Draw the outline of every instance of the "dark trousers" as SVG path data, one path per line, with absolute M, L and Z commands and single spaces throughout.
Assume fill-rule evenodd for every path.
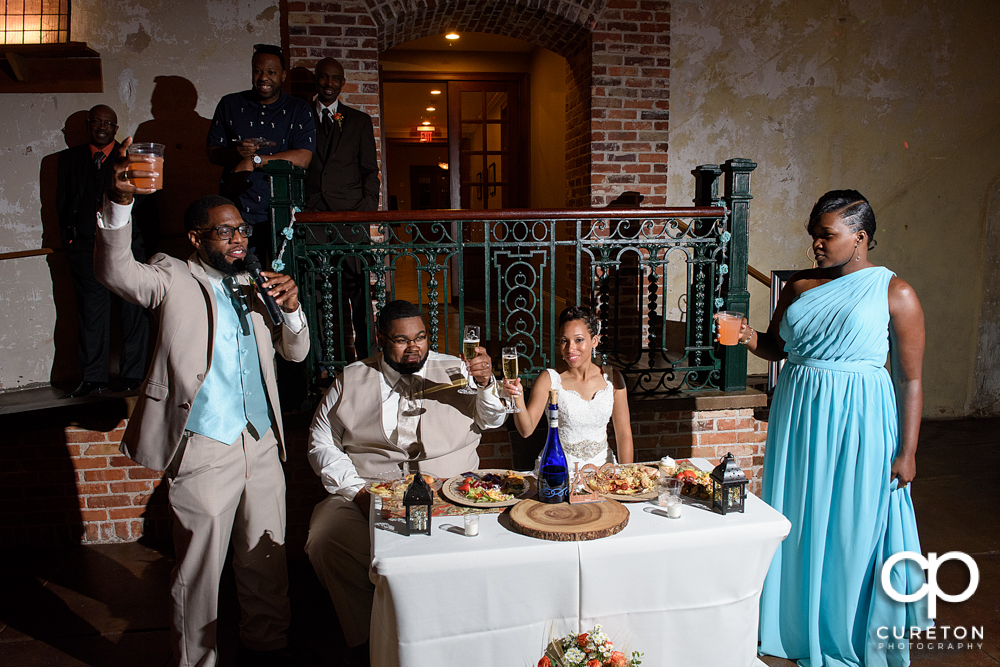
M 370 356 L 371 348 L 370 331 L 374 329 L 372 313 L 370 283 L 369 276 L 362 258 L 355 256 L 347 256 L 342 258 L 343 274 L 343 303 L 341 313 L 341 321 L 347 324 L 347 307 L 350 306 L 350 320 L 354 331 L 351 337 L 345 327 L 345 338 L 349 345 L 353 337 L 353 344 L 357 360 L 364 359 Z M 334 264 L 341 258 L 333 257 Z M 344 358 L 350 360 L 349 355 L 343 354 Z M 339 345 L 339 340 L 335 339 L 335 346 Z
M 82 247 L 73 247 L 67 252 L 76 299 L 78 318 L 78 358 L 84 381 L 93 382 L 107 382 L 109 378 L 109 358 L 112 299 L 119 304 L 121 330 L 123 342 L 119 365 L 119 377 L 137 381 L 143 379 L 148 335 L 148 319 L 144 308 L 130 303 L 113 294 L 95 278 L 92 243 L 85 245 L 78 241 Z

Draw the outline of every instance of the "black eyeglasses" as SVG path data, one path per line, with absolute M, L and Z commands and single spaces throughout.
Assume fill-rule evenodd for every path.
M 91 127 L 100 128 L 118 128 L 119 126 L 111 121 L 107 120 L 88 119 L 88 123 Z
M 231 226 L 221 226 L 213 228 L 202 229 L 201 232 L 206 235 L 213 232 L 218 240 L 226 241 L 232 238 L 235 231 L 238 231 L 241 236 L 248 239 L 253 233 L 253 226 L 248 224 L 243 224 L 235 227 Z

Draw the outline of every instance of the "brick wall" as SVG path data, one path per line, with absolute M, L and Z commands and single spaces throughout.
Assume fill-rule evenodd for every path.
M 125 426 L 123 401 L 108 401 L 99 403 L 3 416 L 0 420 L 0 432 L 5 433 L 0 448 L 0 532 L 5 547 L 133 541 L 144 535 L 156 539 L 170 537 L 170 522 L 166 504 L 166 487 L 160 484 L 160 474 L 141 467 L 119 453 L 118 448 Z
M 64 427 L 66 450 L 76 474 L 76 488 L 84 534 L 83 542 L 93 543 L 134 541 L 144 534 L 148 502 L 162 482 L 162 474 L 140 466 L 120 452 L 119 448 L 126 424 L 123 419 L 111 431 L 91 430 L 77 426 Z M 165 512 L 154 512 L 154 516 L 160 514 L 160 519 L 165 519 Z
M 591 205 L 600 207 L 625 190 L 637 191 L 644 195 L 645 206 L 666 206 L 666 187 L 669 104 L 669 2 L 649 0 L 609 0 L 593 30 L 593 78 L 591 90 L 591 170 Z
M 4 537 L 1 547 L 88 543 L 129 542 L 143 537 L 154 540 L 170 539 L 170 521 L 161 474 L 138 466 L 117 451 L 126 422 L 120 417 L 80 420 L 57 410 L 3 417 L 0 424 L 7 437 L 0 447 L 0 532 Z M 765 413 L 755 415 L 753 408 L 691 412 L 669 408 L 669 401 L 634 401 L 631 410 L 636 460 L 655 460 L 667 454 L 676 458 L 703 457 L 715 462 L 730 451 L 751 480 L 751 489 L 758 494 L 767 426 Z M 312 509 L 326 493 L 306 458 L 309 414 L 285 416 L 288 459 L 285 465 L 288 526 L 286 540 L 289 549 L 298 553 L 304 545 Z M 479 453 L 482 467 L 530 469 L 544 441 L 545 427 L 543 422 L 532 439 L 525 440 L 506 428 L 489 431 L 482 438 Z
M 669 81 L 669 2 L 662 0 L 497 0 L 423 2 L 416 0 L 350 0 L 341 2 L 313 2 L 291 1 L 287 3 L 288 51 L 293 69 L 292 93 L 311 94 L 310 71 L 322 57 L 335 57 L 343 63 L 348 81 L 342 96 L 344 103 L 361 108 L 374 118 L 377 138 L 380 134 L 378 99 L 378 53 L 410 40 L 451 31 L 491 33 L 526 40 L 567 58 L 566 153 L 568 186 L 567 207 L 602 206 L 626 189 L 643 193 L 645 205 L 666 206 L 666 183 Z

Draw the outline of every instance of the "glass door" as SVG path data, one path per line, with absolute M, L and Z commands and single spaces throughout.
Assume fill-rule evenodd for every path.
M 521 183 L 520 150 L 522 119 L 519 81 L 450 81 L 448 88 L 449 125 L 448 129 L 451 185 L 451 204 L 453 208 L 488 210 L 525 207 L 524 188 Z

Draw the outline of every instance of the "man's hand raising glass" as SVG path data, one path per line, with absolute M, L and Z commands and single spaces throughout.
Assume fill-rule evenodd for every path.
M 132 137 L 128 137 L 116 150 L 112 185 L 107 192 L 108 199 L 115 203 L 123 205 L 131 204 L 135 194 L 151 194 L 157 192 L 154 187 L 142 188 L 136 187 L 134 180 L 138 173 L 143 178 L 154 178 L 160 176 L 159 172 L 147 170 L 136 171 L 131 168 L 132 163 L 153 163 L 156 159 L 150 155 L 128 155 L 127 150 L 132 143 Z

